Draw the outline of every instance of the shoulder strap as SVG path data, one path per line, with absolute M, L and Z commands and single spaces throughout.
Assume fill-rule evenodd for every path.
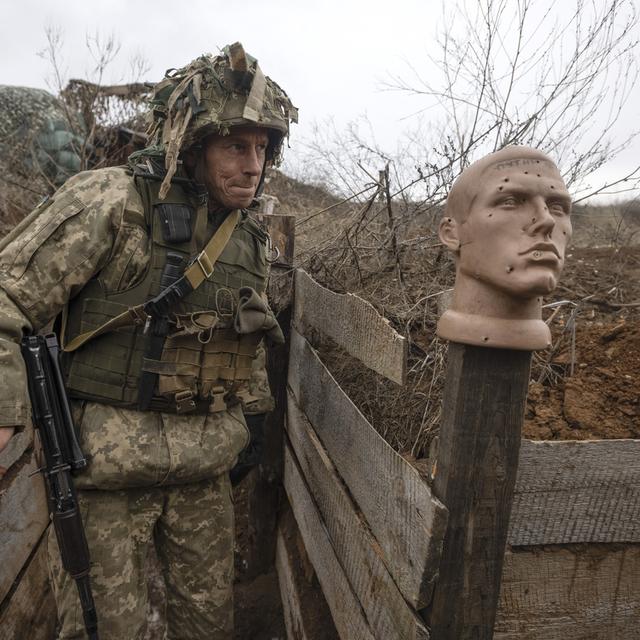
M 185 294 L 197 289 L 213 273 L 215 264 L 228 243 L 240 217 L 240 210 L 235 210 L 229 214 L 201 252 L 195 258 L 185 270 L 183 278 L 189 284 L 189 290 Z M 68 353 L 76 350 L 90 340 L 98 336 L 125 326 L 136 324 L 144 324 L 149 316 L 145 309 L 146 303 L 129 308 L 124 312 L 113 318 L 94 330 L 78 335 L 63 347 L 63 351 Z M 158 297 L 162 296 L 162 291 Z
M 205 247 L 185 270 L 184 275 L 189 282 L 193 290 L 199 287 L 213 272 L 215 264 L 228 243 L 241 215 L 240 210 L 234 210 L 225 219 Z

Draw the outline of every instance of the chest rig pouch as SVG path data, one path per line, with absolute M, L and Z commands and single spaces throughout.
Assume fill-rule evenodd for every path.
M 174 184 L 163 201 L 158 198 L 159 182 L 138 175 L 136 183 L 144 204 L 147 231 L 150 235 L 148 264 L 143 277 L 125 290 L 107 291 L 98 274 L 69 304 L 65 335 L 69 345 L 80 338 L 80 346 L 63 357 L 70 396 L 126 407 L 168 411 L 219 411 L 244 391 L 251 374 L 251 363 L 269 322 L 262 328 L 254 323 L 248 329 L 238 316 L 240 293 L 254 292 L 262 300 L 266 286 L 267 266 L 265 255 L 266 234 L 243 212 L 214 265 L 208 264 L 201 250 L 215 232 L 215 224 L 209 220 L 206 202 Z M 158 295 L 185 282 L 185 268 L 188 272 L 203 272 L 197 287 L 182 297 Z M 117 322 L 115 329 L 102 332 L 102 328 L 127 313 L 134 319 L 124 326 Z M 160 307 L 151 316 L 135 311 L 142 306 L 147 310 L 160 298 Z M 265 302 L 265 319 L 274 317 Z M 96 335 L 85 341 L 83 337 L 92 332 Z

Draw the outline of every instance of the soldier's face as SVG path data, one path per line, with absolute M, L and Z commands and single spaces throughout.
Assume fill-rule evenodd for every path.
M 554 289 L 564 264 L 565 250 L 570 239 L 572 230 L 570 217 L 571 200 L 557 168 L 551 162 L 514 160 L 489 168 L 478 186 L 470 211 L 460 229 L 460 253 L 457 267 L 460 273 L 476 279 L 516 297 L 530 297 L 547 294 Z
M 252 202 L 264 168 L 269 139 L 264 129 L 256 127 L 234 127 L 228 135 L 215 135 L 208 139 L 204 152 L 205 174 L 205 183 L 212 201 L 226 208 L 235 209 L 248 207 Z

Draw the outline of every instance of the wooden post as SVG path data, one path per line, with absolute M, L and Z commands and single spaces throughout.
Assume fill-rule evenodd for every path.
M 293 257 L 295 226 L 295 216 L 257 214 L 258 219 L 266 226 L 272 240 L 273 246 L 278 248 L 278 258 L 272 265 L 268 293 L 269 301 L 283 330 L 286 340 L 285 345 L 273 345 L 268 349 L 267 368 L 271 390 L 276 402 L 275 410 L 266 417 L 265 424 L 265 445 L 262 463 L 253 474 L 253 484 L 249 501 L 249 524 L 248 528 L 249 546 L 247 557 L 247 577 L 254 577 L 269 570 L 275 562 L 278 511 L 282 494 L 283 456 L 283 432 L 287 401 L 286 386 L 289 352 L 289 337 L 293 284 Z
M 515 485 L 531 358 L 531 352 L 480 347 L 451 343 L 449 347 L 448 363 L 443 401 L 443 418 L 440 433 L 433 490 L 450 512 L 438 577 L 432 603 L 425 613 L 431 628 L 431 640 L 487 640 L 492 639 L 512 500 Z

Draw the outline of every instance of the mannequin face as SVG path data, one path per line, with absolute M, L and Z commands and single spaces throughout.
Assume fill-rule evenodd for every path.
M 571 200 L 557 168 L 549 161 L 526 158 L 515 158 L 493 164 L 482 175 L 482 179 L 469 187 L 474 198 L 465 219 L 463 211 L 456 221 L 448 218 L 441 224 L 441 237 L 444 243 L 457 253 L 457 277 L 475 279 L 512 297 L 527 298 L 548 294 L 555 288 L 564 264 L 565 251 L 572 232 L 570 216 Z

